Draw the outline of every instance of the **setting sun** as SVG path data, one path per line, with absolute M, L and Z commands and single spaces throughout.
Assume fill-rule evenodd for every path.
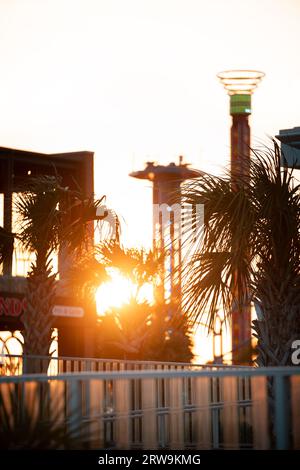
M 151 283 L 145 283 L 140 288 L 128 278 L 121 274 L 118 268 L 107 268 L 107 271 L 111 279 L 111 280 L 103 284 L 97 289 L 96 296 L 97 311 L 98 315 L 104 315 L 110 308 L 119 307 L 129 302 L 131 298 L 136 298 L 139 302 L 148 301 L 150 304 L 153 300 L 153 287 Z

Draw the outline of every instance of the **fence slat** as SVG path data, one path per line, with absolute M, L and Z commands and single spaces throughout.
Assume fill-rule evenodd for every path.
M 291 392 L 292 414 L 292 425 L 293 445 L 293 449 L 300 449 L 300 405 L 299 407 L 300 399 L 300 375 L 291 377 Z
M 144 449 L 157 449 L 157 421 L 156 410 L 157 402 L 156 379 L 143 379 L 142 382 L 142 408 L 143 412 L 142 425 L 142 440 Z
M 91 448 L 100 449 L 105 447 L 104 438 L 104 424 L 103 420 L 104 414 L 104 381 L 94 380 L 89 381 L 89 400 L 90 400 L 88 412 L 89 428 L 89 432 L 90 440 L 89 444 Z
M 169 378 L 169 392 L 170 414 L 170 449 L 184 449 L 184 426 L 183 403 L 183 379 L 179 377 L 177 378 Z
M 210 402 L 210 379 L 206 377 L 202 377 L 200 378 L 196 378 L 192 383 L 192 395 L 193 403 L 197 406 L 197 411 L 193 413 L 193 427 L 195 431 L 196 449 L 210 449 L 212 445 L 212 430 Z
M 114 389 L 115 404 L 116 422 L 116 443 L 118 448 L 123 449 L 130 449 L 130 410 L 131 410 L 130 403 L 130 381 L 128 380 L 121 379 L 116 381 L 113 385 Z
M 82 415 L 82 396 L 81 381 L 77 380 L 78 381 L 71 380 L 67 382 L 68 396 L 68 400 L 67 404 L 68 406 L 67 413 L 67 417 L 68 423 L 67 421 L 68 432 L 70 436 L 74 439 L 79 439 L 81 431 Z
M 65 409 L 64 405 L 65 401 L 65 382 L 55 380 L 51 380 L 49 384 L 49 402 L 50 400 L 49 407 L 50 419 L 53 419 L 57 423 L 63 424 L 65 421 Z
M 224 443 L 224 447 L 228 449 L 236 449 L 239 447 L 238 410 L 237 405 L 238 391 L 237 387 L 238 385 L 236 377 L 224 377 L 222 380 L 222 385 L 223 395 L 222 400 L 224 404 L 223 411 L 223 423 Z
M 275 377 L 275 424 L 276 446 L 277 450 L 283 450 L 288 449 L 289 445 L 289 411 L 288 404 L 289 400 L 287 390 L 288 392 L 288 378 L 282 375 L 280 375 Z
M 252 377 L 251 380 L 252 411 L 253 446 L 254 449 L 263 450 L 268 449 L 270 444 L 269 440 L 268 421 L 268 406 L 267 385 L 267 381 L 266 377 Z

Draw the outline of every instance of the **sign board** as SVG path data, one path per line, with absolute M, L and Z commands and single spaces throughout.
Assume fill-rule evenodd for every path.
M 27 304 L 26 298 L 17 294 L 13 295 L 7 293 L 0 293 L 0 317 L 12 317 L 16 318 L 21 317 L 26 310 Z M 60 305 L 55 305 L 52 312 L 54 316 L 59 317 L 65 317 L 82 318 L 84 315 L 84 309 L 78 306 Z
M 71 317 L 80 318 L 84 316 L 84 310 L 82 307 L 74 306 L 57 305 L 53 307 L 52 315 L 62 317 Z

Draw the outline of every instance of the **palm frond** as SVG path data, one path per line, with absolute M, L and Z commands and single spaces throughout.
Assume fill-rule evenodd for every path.
M 41 175 L 26 181 L 26 186 L 19 188 L 18 197 L 15 203 L 15 210 L 18 217 L 18 226 L 17 230 L 18 236 L 25 249 L 35 252 L 43 253 L 47 259 L 63 242 L 65 247 L 73 250 L 88 249 L 94 229 L 93 221 L 97 219 L 97 213 L 100 207 L 104 204 L 105 196 L 95 200 L 92 196 L 88 198 L 79 190 L 73 190 L 63 186 L 60 176 L 53 176 Z
M 250 178 L 235 176 L 234 186 L 228 173 L 223 177 L 204 175 L 191 183 L 185 184 L 182 191 L 183 209 L 185 204 L 194 206 L 204 203 L 204 235 L 200 245 L 195 228 L 199 221 L 194 220 L 187 232 L 188 260 L 183 271 L 183 286 L 184 306 L 193 322 L 205 317 L 208 312 L 208 324 L 212 325 L 217 305 L 221 306 L 229 316 L 235 303 L 242 312 L 242 306 L 251 300 L 262 301 L 266 273 L 273 278 L 272 282 L 273 302 L 276 290 L 277 302 L 283 291 L 282 286 L 289 290 L 299 283 L 300 269 L 300 185 L 296 183 L 292 170 L 281 166 L 282 156 L 278 145 L 274 142 L 274 149 L 252 150 L 253 157 L 250 163 Z
M 152 251 L 148 251 L 131 248 L 126 248 L 114 241 L 107 242 L 104 242 L 97 247 L 97 254 L 106 266 L 117 268 L 121 271 L 123 275 L 129 278 L 139 286 L 143 285 L 144 283 L 151 282 L 160 270 L 162 262 L 162 258 L 155 257 Z
M 110 280 L 110 278 L 103 263 L 102 263 L 97 259 L 93 250 L 89 250 L 89 251 L 81 253 L 80 256 L 75 257 L 71 266 L 67 270 L 65 274 L 65 280 L 67 289 L 71 292 L 73 296 L 82 299 L 88 299 L 86 298 L 94 299 L 95 293 L 97 289 L 101 284 Z
M 31 179 L 25 188 L 18 193 L 18 197 L 15 203 L 15 210 L 17 214 L 17 229 L 18 237 L 25 249 L 35 252 L 42 251 L 48 254 L 58 247 L 61 222 L 61 215 L 59 205 L 62 199 L 62 194 L 65 190 L 60 185 L 60 181 L 56 177 L 50 176 L 40 176 Z

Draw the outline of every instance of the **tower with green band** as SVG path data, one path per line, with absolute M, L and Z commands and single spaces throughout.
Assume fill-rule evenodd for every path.
M 247 115 L 251 114 L 251 94 L 234 94 L 230 96 L 230 113 L 231 115 L 242 114 L 247 114 Z
M 227 70 L 217 75 L 230 97 L 230 114 L 232 118 L 231 135 L 231 177 L 233 190 L 237 189 L 242 177 L 242 181 L 246 181 L 250 176 L 250 151 L 251 145 L 249 119 L 251 112 L 251 97 L 253 92 L 261 80 L 264 76 L 263 72 L 251 70 Z M 250 304 L 238 310 L 237 307 L 232 307 L 231 329 L 232 333 L 232 360 L 233 364 L 251 364 L 251 308 Z
M 261 80 L 264 76 L 263 72 L 251 70 L 227 70 L 219 73 L 217 76 L 230 96 L 230 115 L 247 115 L 251 114 L 251 95 Z

